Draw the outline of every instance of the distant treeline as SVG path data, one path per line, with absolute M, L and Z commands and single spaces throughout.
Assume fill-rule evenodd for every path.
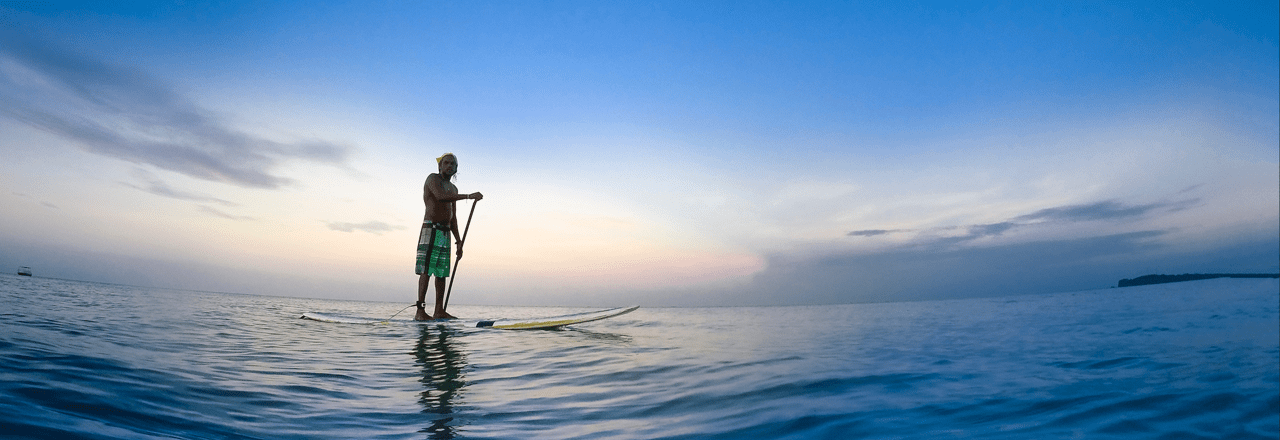
M 1179 282 L 1221 278 L 1280 278 L 1280 274 L 1197 274 L 1163 275 L 1153 274 L 1151 275 L 1146 275 L 1131 279 L 1120 279 L 1116 287 L 1125 287 L 1156 284 Z

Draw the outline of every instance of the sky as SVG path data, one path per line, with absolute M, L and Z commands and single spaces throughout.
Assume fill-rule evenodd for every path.
M 1012 295 L 1109 288 L 1120 279 L 1155 273 L 1280 273 L 1280 59 L 1277 2 L 784 2 L 780 1 L 510 2 L 32 2 L 0 3 L 0 269 L 30 266 L 36 276 L 207 291 L 283 296 L 405 302 L 415 301 L 414 249 L 423 211 L 421 185 L 445 151 L 457 154 L 459 190 L 484 193 L 484 201 L 459 203 L 458 221 L 470 224 L 450 303 L 479 305 L 650 306 L 810 305 Z

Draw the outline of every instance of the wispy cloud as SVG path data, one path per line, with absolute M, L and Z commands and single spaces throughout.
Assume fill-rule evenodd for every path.
M 205 203 L 214 203 L 228 207 L 240 206 L 233 202 L 202 194 L 189 192 L 176 189 L 143 170 L 139 170 L 134 173 L 140 179 L 146 182 L 141 186 L 126 182 L 120 182 L 121 185 L 133 188 L 156 195 L 181 200 Z
M 19 192 L 10 192 L 15 196 L 36 201 L 34 197 L 28 194 Z M 47 201 L 38 201 L 41 205 L 47 208 L 54 209 L 59 209 L 61 208 L 54 204 Z
M 906 232 L 911 232 L 915 230 L 907 229 L 894 229 L 890 230 L 884 229 L 870 229 L 868 230 L 860 230 L 848 232 L 847 235 L 852 236 L 871 237 Z
M 345 167 L 352 147 L 322 140 L 282 143 L 239 131 L 162 83 L 141 72 L 72 53 L 12 32 L 6 32 L 0 50 L 0 115 L 73 141 L 88 152 L 134 163 L 150 165 L 196 178 L 245 187 L 275 189 L 290 184 L 291 180 L 276 174 L 275 169 L 286 161 L 301 160 Z
M 921 230 L 905 229 L 879 229 L 857 230 L 849 232 L 845 235 L 859 237 L 871 237 L 888 234 L 912 232 L 935 232 L 958 230 L 965 231 L 959 235 L 949 234 L 942 237 L 925 238 L 933 244 L 953 244 L 1002 235 L 1009 231 L 1031 225 L 1047 223 L 1075 223 L 1095 221 L 1115 221 L 1142 217 L 1161 210 L 1172 212 L 1182 210 L 1200 203 L 1198 198 L 1174 202 L 1162 202 L 1138 205 L 1129 205 L 1113 200 L 1077 205 L 1068 205 L 1044 209 L 1028 214 L 1016 216 L 1005 221 L 995 223 L 933 228 Z
M 363 223 L 329 222 L 325 222 L 329 229 L 344 232 L 350 232 L 361 231 L 379 235 L 384 232 L 404 229 L 404 226 L 393 226 L 383 222 L 377 221 L 371 221 Z
M 1046 209 L 1012 219 L 1018 222 L 1051 221 L 1066 222 L 1114 220 L 1142 216 L 1160 209 L 1180 210 L 1197 203 L 1198 199 L 1176 202 L 1165 202 L 1141 205 L 1126 205 L 1116 201 L 1106 201 L 1089 204 L 1064 206 Z
M 215 208 L 204 205 L 200 205 L 199 208 L 200 211 L 213 216 L 236 221 L 252 221 L 257 220 L 255 217 L 230 214 Z

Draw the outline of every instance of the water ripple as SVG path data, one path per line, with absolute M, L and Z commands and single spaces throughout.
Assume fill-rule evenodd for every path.
M 319 323 L 296 319 L 305 310 L 369 317 L 391 316 L 404 305 L 186 292 L 0 276 L 0 391 L 0 420 L 6 436 L 17 438 L 334 438 L 738 439 L 881 438 L 1276 438 L 1280 427 L 1280 319 L 1277 315 L 1280 289 L 1275 280 L 1224 280 L 1168 290 L 1149 288 L 988 299 L 814 307 L 766 308 L 642 309 L 623 317 L 559 331 L 515 332 L 396 321 L 368 326 Z M 514 318 L 576 312 L 579 308 L 456 307 L 465 316 Z

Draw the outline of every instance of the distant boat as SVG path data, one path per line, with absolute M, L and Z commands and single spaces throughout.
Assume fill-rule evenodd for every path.
M 32 276 L 32 273 L 30 267 L 23 266 L 18 270 L 17 274 L 23 276 Z

